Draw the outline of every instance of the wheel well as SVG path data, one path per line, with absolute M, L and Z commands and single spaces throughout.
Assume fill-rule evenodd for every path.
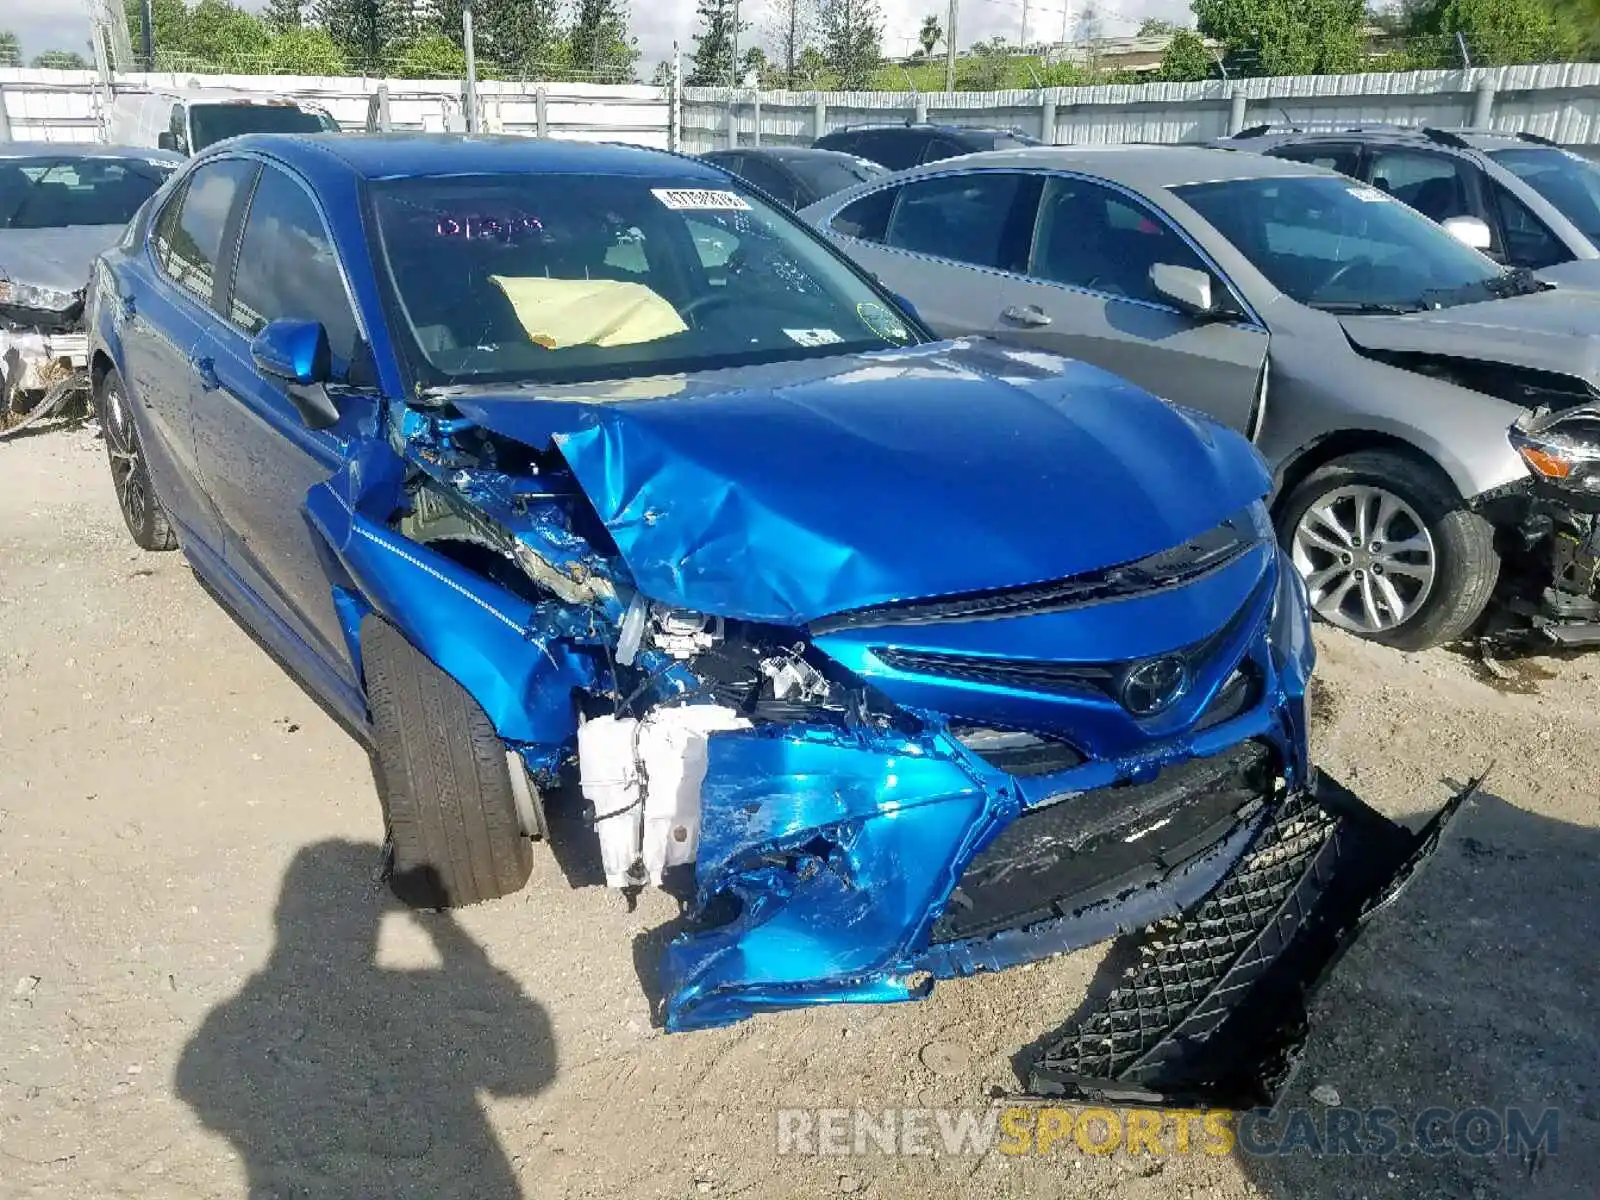
M 114 368 L 114 364 L 109 355 L 102 349 L 97 349 L 92 357 L 90 368 L 92 386 L 97 391 L 102 381 Z
M 1285 500 L 1306 477 L 1319 468 L 1340 457 L 1362 450 L 1390 450 L 1417 460 L 1440 474 L 1453 490 L 1457 490 L 1448 475 L 1432 457 L 1404 439 L 1377 431 L 1354 429 L 1337 431 L 1313 442 L 1285 462 L 1276 473 L 1274 496 L 1272 502 L 1274 517 L 1278 514 Z

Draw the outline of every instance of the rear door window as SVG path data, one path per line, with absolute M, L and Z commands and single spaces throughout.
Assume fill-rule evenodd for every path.
M 920 161 L 926 163 L 943 160 L 969 153 L 969 149 L 952 139 L 941 137 L 934 137 L 929 140 L 922 153 Z
M 916 165 L 920 161 L 925 139 L 914 130 L 901 129 L 865 130 L 861 135 L 861 142 L 851 152 L 879 163 L 891 170 L 901 170 Z
M 1026 260 L 1026 238 L 1007 237 L 1013 209 L 1026 176 L 1008 172 L 984 172 L 941 176 L 904 185 L 887 231 L 886 244 L 897 248 L 995 269 L 1018 270 Z
M 172 281 L 204 305 L 212 306 L 228 217 L 258 168 L 254 162 L 240 159 L 225 159 L 207 163 L 192 173 L 182 189 L 165 206 L 152 231 L 152 250 L 158 266 Z

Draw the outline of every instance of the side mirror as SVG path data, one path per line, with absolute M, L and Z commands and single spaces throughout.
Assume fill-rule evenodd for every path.
M 316 429 L 328 428 L 337 422 L 339 414 L 325 386 L 332 374 L 330 350 L 325 329 L 319 322 L 287 319 L 270 322 L 251 341 L 251 355 L 254 366 L 261 375 L 285 386 L 286 393 L 309 428 Z
M 169 131 L 162 131 L 158 133 L 158 148 L 168 151 L 175 152 L 179 152 L 176 135 Z
M 1212 291 L 1212 279 L 1207 272 L 1193 268 L 1164 263 L 1156 263 L 1149 268 L 1149 279 L 1155 291 L 1184 312 L 1197 317 L 1208 317 L 1216 314 Z
M 1492 233 L 1486 222 L 1476 216 L 1456 216 L 1445 219 L 1442 223 L 1442 227 L 1459 241 L 1473 249 L 1486 253 L 1490 250 L 1492 243 Z

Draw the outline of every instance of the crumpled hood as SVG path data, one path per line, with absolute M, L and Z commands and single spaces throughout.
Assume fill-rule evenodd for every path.
M 76 293 L 86 288 L 95 258 L 116 244 L 126 227 L 122 225 L 105 226 L 73 226 L 60 228 L 0 230 L 0 276 L 12 281 Z
M 510 394 L 457 389 L 446 396 L 462 415 L 501 435 L 535 446 L 556 444 L 613 538 L 640 591 L 658 601 L 729 617 L 799 625 L 828 614 L 897 600 L 963 593 L 1065 577 L 1136 559 L 1176 545 L 1266 494 L 1270 481 L 1260 458 L 1242 437 L 1175 409 L 1106 372 L 1080 363 L 975 341 L 619 384 L 557 387 Z
M 1340 317 L 1343 328 L 1358 348 L 1395 352 L 1414 352 L 1501 363 L 1570 375 L 1600 386 L 1600 292 L 1565 288 L 1539 293 L 1400 316 L 1380 315 Z

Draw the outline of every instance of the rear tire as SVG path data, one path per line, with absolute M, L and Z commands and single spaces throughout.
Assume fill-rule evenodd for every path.
M 1361 451 L 1340 457 L 1313 471 L 1292 490 L 1278 510 L 1279 540 L 1305 576 L 1317 616 L 1367 639 L 1407 651 L 1422 650 L 1460 639 L 1478 622 L 1493 593 L 1500 567 L 1492 526 L 1467 508 L 1451 482 L 1436 465 L 1419 456 L 1387 449 Z M 1371 540 L 1363 545 L 1340 543 L 1339 528 L 1350 534 L 1358 524 Z M 1384 596 L 1406 600 L 1403 618 L 1385 625 L 1382 618 L 1394 615 Z M 1378 621 L 1362 602 L 1362 590 L 1370 587 L 1378 602 Z M 1329 599 L 1350 579 L 1342 609 Z M 1432 567 L 1425 590 L 1418 581 L 1422 562 Z M 1407 542 L 1427 547 L 1410 553 L 1400 550 Z M 1358 502 L 1366 505 L 1365 517 L 1354 516 Z M 1393 515 L 1384 529 L 1385 512 Z
M 95 407 L 105 441 L 112 480 L 120 509 L 127 527 L 137 546 L 150 551 L 169 551 L 177 548 L 178 542 L 166 509 L 157 495 L 123 383 L 115 370 L 108 370 L 95 389 Z
M 367 616 L 360 627 L 367 696 L 374 729 L 374 762 L 393 856 L 389 884 L 400 900 L 417 907 L 459 907 L 515 893 L 524 885 L 531 871 L 532 846 L 523 830 L 508 768 L 506 748 L 480 707 L 460 685 L 413 647 L 397 629 L 379 617 Z

